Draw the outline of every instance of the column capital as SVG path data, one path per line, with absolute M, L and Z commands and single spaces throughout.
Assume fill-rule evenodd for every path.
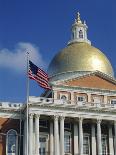
M 101 121 L 101 119 L 97 119 L 97 124 L 101 124 L 102 119 Z
M 40 116 L 40 114 L 35 114 L 35 118 L 39 118 Z
M 58 115 L 54 115 L 54 120 L 58 120 L 59 116 Z
M 65 118 L 65 116 L 61 115 L 60 118 L 60 120 L 64 120 Z
M 79 122 L 82 122 L 83 121 L 83 117 L 79 117 Z
M 78 123 L 79 119 L 80 118 L 74 118 L 74 122 L 77 123 Z
M 114 125 L 116 125 L 116 120 L 114 120 Z
M 33 113 L 30 113 L 29 116 L 30 119 L 32 119 L 34 115 Z

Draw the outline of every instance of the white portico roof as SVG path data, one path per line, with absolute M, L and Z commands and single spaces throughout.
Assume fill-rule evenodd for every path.
M 106 104 L 89 103 L 85 102 L 77 102 L 75 103 L 70 101 L 64 102 L 61 100 L 55 100 L 52 98 L 50 98 L 30 97 L 29 108 L 29 113 L 40 114 L 49 116 L 52 115 L 63 115 L 67 117 L 73 117 L 71 118 L 78 117 L 82 117 L 87 118 L 96 119 L 100 118 L 106 120 L 115 120 L 116 118 L 116 105 Z

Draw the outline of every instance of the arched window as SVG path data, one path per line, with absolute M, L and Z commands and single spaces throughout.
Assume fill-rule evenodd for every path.
M 67 100 L 67 97 L 64 95 L 62 95 L 61 98 L 64 102 L 65 101 Z
M 17 155 L 18 151 L 18 139 L 17 132 L 14 130 L 12 129 L 7 132 L 6 146 L 6 155 Z
M 83 38 L 83 34 L 82 30 L 79 30 L 79 38 Z

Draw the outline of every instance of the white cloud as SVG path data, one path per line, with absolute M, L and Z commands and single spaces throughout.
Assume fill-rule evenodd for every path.
M 39 51 L 38 47 L 33 44 L 29 43 L 19 42 L 21 43 L 16 44 L 15 48 L 12 50 L 10 50 L 6 48 L 0 50 L 0 67 L 4 67 L 15 70 L 16 71 L 21 72 L 26 70 L 27 66 L 27 54 L 26 54 L 28 50 L 29 54 L 30 60 L 32 60 L 32 62 L 33 62 L 37 65 L 43 68 L 44 66 L 45 68 L 45 62 L 43 60 L 42 56 Z

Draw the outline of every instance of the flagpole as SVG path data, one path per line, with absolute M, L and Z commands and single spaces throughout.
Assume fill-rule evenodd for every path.
M 21 109 L 21 105 L 19 105 L 20 107 L 19 111 L 20 109 L 20 128 L 19 141 L 19 155 L 21 155 L 21 137 L 22 139 L 21 135 L 22 136 L 21 132 L 22 126 L 21 127 L 22 121 Z
M 26 151 L 27 155 L 28 155 L 28 147 L 29 149 L 28 142 L 28 131 L 29 133 L 28 124 L 28 118 L 29 110 L 28 112 L 29 104 L 28 106 L 29 100 L 29 79 L 28 75 L 29 67 L 29 52 L 27 50 L 27 95 L 26 102 L 27 106 L 26 110 L 28 111 L 26 111 L 27 117 L 26 115 L 27 119 L 27 137 L 26 135 L 27 141 L 27 150 Z

